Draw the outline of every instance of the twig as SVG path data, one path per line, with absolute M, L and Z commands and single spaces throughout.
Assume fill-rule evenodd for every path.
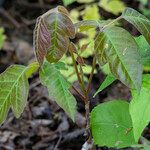
M 115 22 L 120 20 L 121 18 L 122 20 L 122 16 L 119 16 L 119 17 L 113 20 L 113 21 L 102 27 L 100 31 L 104 31 L 106 27 L 107 28 L 109 26 L 110 26 L 115 23 Z
M 4 8 L 0 7 L 0 14 L 1 14 L 9 20 L 16 28 L 20 28 L 20 24 L 7 12 Z
M 94 55 L 92 66 L 92 70 L 89 78 L 87 90 L 87 93 L 89 93 L 91 86 L 92 79 L 93 77 L 96 64 L 96 57 Z
M 80 92 L 72 85 L 73 90 L 80 96 L 83 101 L 84 101 L 85 97 L 83 96 L 81 92 Z
M 62 138 L 62 135 L 61 132 L 58 140 L 54 148 L 54 150 L 58 150 L 57 149 L 60 143 Z

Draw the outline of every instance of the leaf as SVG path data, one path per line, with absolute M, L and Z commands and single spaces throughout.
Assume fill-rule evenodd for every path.
M 82 10 L 83 16 L 83 20 L 92 20 L 90 19 L 95 20 L 99 20 L 100 18 L 99 10 L 97 5 L 95 4 L 87 6 L 86 6 L 84 10 L 83 12 Z
M 76 1 L 74 0 L 63 0 L 64 6 L 67 6 L 73 3 L 74 2 Z
M 35 66 L 33 67 L 32 65 L 27 67 L 19 65 L 13 65 L 8 68 L 1 74 L 0 75 L 0 123 L 3 123 L 5 119 L 10 108 L 12 108 L 14 115 L 18 118 L 19 118 L 25 107 L 27 102 L 28 92 L 29 86 L 28 82 L 29 72 L 31 76 L 31 71 L 33 74 L 33 69 L 34 71 L 37 66 Z
M 138 52 L 138 48 L 136 43 L 132 36 L 125 30 L 119 27 L 113 27 L 106 29 L 103 33 L 99 33 L 96 39 L 95 43 L 95 47 L 97 58 L 98 62 L 99 60 L 100 65 L 103 65 L 107 63 L 108 61 L 110 68 L 110 69 L 113 75 L 127 86 L 135 88 L 139 91 L 140 91 L 142 76 L 142 69 L 141 60 L 140 56 Z
M 93 97 L 94 97 L 100 92 L 106 88 L 116 80 L 116 78 L 115 77 L 111 75 L 107 75 L 107 77 L 105 79 L 96 92 Z
M 142 64 L 145 66 L 150 66 L 150 46 L 146 40 L 145 40 L 144 36 L 141 35 L 141 36 L 135 38 L 136 41 L 139 47 L 139 51 L 142 59 Z
M 105 10 L 114 14 L 117 15 L 122 12 L 125 8 L 125 5 L 122 1 L 118 0 L 102 0 L 99 2 L 99 6 L 105 9 Z
M 95 144 L 96 144 L 99 146 L 115 147 L 120 148 L 128 147 L 135 143 L 133 135 L 132 124 L 131 118 L 129 112 L 129 105 L 127 102 L 120 100 L 114 100 L 112 101 L 106 102 L 102 104 L 100 104 L 93 109 L 91 113 L 91 125 L 92 133 L 94 140 Z
M 6 39 L 6 36 L 4 34 L 4 29 L 2 28 L 0 28 L 0 51 L 2 47 L 3 47 L 5 39 Z
M 41 69 L 40 70 L 40 79 L 43 85 L 47 87 L 48 89 L 49 95 L 51 99 L 55 100 L 60 107 L 70 116 L 73 121 L 74 121 L 75 116 L 76 112 L 76 101 L 72 94 L 70 93 L 69 89 L 71 86 L 60 73 L 59 69 L 54 65 L 56 64 L 51 64 L 48 62 L 44 62 Z
M 132 100 L 130 106 L 130 114 L 132 119 L 133 125 L 134 137 L 136 142 L 137 142 L 142 133 L 144 129 L 148 124 L 150 121 L 150 90 L 150 75 L 148 74 L 143 76 L 143 78 L 142 87 L 139 95 L 136 91 L 132 90 Z
M 37 59 L 40 64 L 40 66 L 43 62 L 45 57 L 50 63 L 59 61 L 66 52 L 68 50 L 69 42 L 69 38 L 74 38 L 75 36 L 75 28 L 72 22 L 69 18 L 68 16 L 68 12 L 64 7 L 60 6 L 57 7 L 53 9 L 52 9 L 41 16 L 37 19 L 37 22 L 34 31 L 34 47 L 36 54 Z
M 149 44 L 150 44 L 150 20 L 148 20 L 145 16 L 141 14 L 137 11 L 131 8 L 126 8 L 122 14 L 122 18 L 123 18 L 129 22 L 137 28 L 140 33 L 144 36 Z

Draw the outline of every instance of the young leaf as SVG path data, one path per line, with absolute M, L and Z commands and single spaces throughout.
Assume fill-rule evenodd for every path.
M 28 94 L 29 85 L 28 84 L 28 78 L 30 73 L 30 75 L 39 67 L 35 65 L 32 65 L 27 67 L 19 65 L 13 65 L 8 68 L 1 74 L 0 75 L 0 123 L 3 123 L 5 119 L 10 108 L 12 108 L 14 115 L 18 118 L 19 118 L 24 109 L 25 105 L 26 106 Z
M 139 95 L 136 91 L 132 90 L 132 98 L 133 96 L 130 106 L 130 114 L 132 119 L 133 125 L 134 137 L 136 141 L 137 142 L 142 133 L 144 129 L 148 124 L 150 121 L 150 74 L 147 74 L 143 76 L 143 80 L 141 90 Z
M 129 113 L 129 105 L 127 102 L 119 100 L 112 100 L 114 101 L 106 102 L 97 106 L 92 110 L 91 115 L 91 125 L 92 133 L 94 140 L 95 144 L 99 145 L 100 146 L 114 147 L 121 148 L 130 146 L 135 143 L 133 135 L 132 124 L 131 117 Z
M 116 80 L 116 78 L 115 77 L 111 75 L 107 75 L 107 77 L 105 79 L 96 92 L 93 97 L 94 97 L 100 92 L 106 88 Z
M 64 109 L 64 110 L 71 118 L 74 121 L 75 116 L 76 112 L 76 101 L 72 94 L 71 94 L 69 90 L 70 86 L 70 85 L 61 74 L 58 68 L 55 64 L 51 64 L 48 62 L 44 62 L 41 69 L 40 70 L 40 77 L 42 84 L 48 88 L 49 95 L 51 99 L 55 100 L 60 107 Z
M 141 14 L 137 11 L 131 8 L 126 8 L 124 12 L 122 14 L 122 18 L 123 18 L 135 26 L 142 35 L 143 33 L 143 35 L 146 39 L 149 44 L 150 44 L 150 20 L 148 20 L 145 16 Z
M 75 28 L 71 20 L 69 19 L 67 10 L 63 7 L 61 6 L 55 7 L 57 8 L 52 9 L 44 14 L 38 18 L 34 32 L 34 47 L 36 54 L 38 62 L 41 64 L 43 63 L 45 57 L 50 62 L 56 62 L 62 58 L 62 57 L 68 49 L 69 43 L 69 38 L 74 38 L 75 36 Z
M 134 87 L 135 88 L 139 91 L 141 86 L 142 74 L 142 69 L 141 60 L 140 56 L 138 52 L 138 48 L 136 43 L 133 37 L 125 30 L 119 27 L 113 27 L 106 29 L 103 33 L 99 33 L 96 39 L 95 44 L 95 49 L 97 53 L 97 58 L 100 64 L 105 64 L 108 62 L 112 73 L 115 77 L 121 81 L 126 85 L 130 87 Z

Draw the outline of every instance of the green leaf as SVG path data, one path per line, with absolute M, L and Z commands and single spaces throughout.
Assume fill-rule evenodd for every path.
M 114 101 L 106 102 L 97 106 L 92 110 L 91 115 L 91 125 L 92 133 L 94 140 L 95 144 L 96 144 L 99 146 L 115 147 L 120 148 L 128 147 L 135 143 L 133 135 L 132 124 L 131 118 L 129 112 L 129 105 L 126 101 L 116 100 L 112 100 Z
M 34 47 L 36 54 L 37 59 L 40 64 L 40 66 L 43 62 L 45 57 L 50 62 L 58 62 L 66 52 L 68 50 L 69 42 L 69 38 L 74 38 L 75 36 L 75 28 L 72 22 L 69 18 L 68 16 L 69 16 L 68 12 L 64 7 L 60 6 L 59 6 L 55 8 L 54 8 L 44 14 L 37 19 L 37 22 L 34 31 Z
M 118 0 L 102 0 L 99 2 L 99 6 L 105 9 L 105 10 L 114 14 L 117 15 L 122 12 L 125 8 L 125 5 L 122 1 Z
M 150 121 L 150 114 L 149 116 L 150 112 L 150 74 L 148 74 L 143 76 L 142 88 L 141 89 L 140 94 L 137 94 L 137 92 L 133 90 L 132 91 L 132 98 L 133 96 L 130 106 L 130 112 L 133 124 L 133 128 L 135 140 L 138 141 L 138 140 L 141 135 L 141 134 L 146 126 L 147 126 Z
M 45 61 L 40 70 L 40 77 L 42 84 L 48 88 L 49 95 L 51 99 L 56 101 L 59 106 L 64 109 L 64 110 L 71 118 L 74 122 L 76 111 L 76 101 L 72 94 L 70 93 L 69 89 L 71 86 L 65 79 L 61 74 L 58 68 L 55 64 L 51 64 Z
M 146 40 L 145 40 L 144 36 L 141 35 L 141 36 L 135 38 L 136 41 L 139 47 L 139 51 L 142 59 L 142 64 L 145 66 L 150 66 L 150 46 Z
M 106 88 L 116 80 L 116 78 L 115 77 L 111 75 L 107 75 L 107 77 L 105 79 L 96 92 L 93 97 L 94 97 L 100 92 Z
M 77 0 L 63 0 L 64 6 L 67 6 L 71 4 Z
M 138 51 L 138 47 L 133 37 L 125 30 L 119 27 L 113 27 L 106 29 L 103 33 L 99 33 L 95 41 L 95 47 L 97 58 L 98 62 L 99 60 L 100 65 L 103 65 L 107 63 L 108 61 L 110 68 L 110 69 L 113 75 L 127 86 L 135 88 L 139 91 L 140 91 L 142 76 L 142 70 L 141 59 Z
M 19 65 L 13 65 L 8 68 L 1 74 L 0 75 L 0 123 L 3 123 L 5 119 L 10 108 L 13 110 L 14 115 L 18 118 L 19 118 L 25 107 L 27 102 L 28 92 L 29 86 L 28 81 L 29 73 L 31 76 L 31 72 L 33 73 L 34 68 L 32 65 L 27 67 Z
M 39 66 L 38 62 L 33 62 L 29 64 L 27 68 L 26 73 L 27 78 L 31 77 L 32 74 L 38 70 Z
M 4 29 L 2 28 L 0 28 L 0 51 L 2 47 L 3 47 L 5 39 L 6 39 L 6 36 L 4 34 Z
M 129 22 L 137 28 L 140 33 L 144 36 L 149 44 L 150 44 L 150 20 L 148 20 L 145 16 L 141 14 L 137 11 L 131 8 L 126 8 L 124 12 L 122 14 L 122 18 L 123 18 Z

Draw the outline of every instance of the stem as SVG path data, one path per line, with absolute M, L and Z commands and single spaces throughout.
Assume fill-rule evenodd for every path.
M 83 92 L 85 93 L 86 89 L 85 90 L 84 80 L 83 82 L 80 76 L 80 74 L 78 70 L 78 69 L 74 56 L 73 52 L 71 48 L 69 48 L 69 51 L 71 55 L 73 62 L 76 74 L 80 85 Z
M 90 75 L 88 85 L 87 92 L 88 94 L 91 88 L 92 79 L 93 77 L 96 64 L 96 57 L 94 55 L 92 66 L 92 70 Z
M 88 95 L 90 91 L 91 85 L 92 80 L 96 64 L 96 57 L 94 56 L 93 60 L 91 73 L 90 75 L 87 89 L 85 88 L 83 76 L 84 76 L 83 70 L 81 65 L 80 68 L 80 74 L 75 60 L 75 58 L 73 52 L 71 48 L 69 48 L 69 51 L 71 55 L 73 62 L 76 74 L 78 78 L 78 80 L 80 84 L 82 90 L 84 94 L 83 96 L 73 85 L 73 89 L 81 96 L 84 101 L 85 105 L 85 111 L 86 123 L 87 121 L 86 126 L 85 136 L 89 139 L 87 139 L 87 142 L 90 146 L 91 142 L 91 138 L 92 139 L 91 135 L 90 126 L 90 101 Z
M 119 16 L 119 17 L 113 20 L 113 21 L 102 27 L 101 31 L 106 30 L 104 29 L 110 26 L 114 23 L 122 18 L 122 16 Z
M 84 94 L 83 96 L 72 84 L 72 86 L 73 90 L 80 96 L 83 101 L 85 100 Z

